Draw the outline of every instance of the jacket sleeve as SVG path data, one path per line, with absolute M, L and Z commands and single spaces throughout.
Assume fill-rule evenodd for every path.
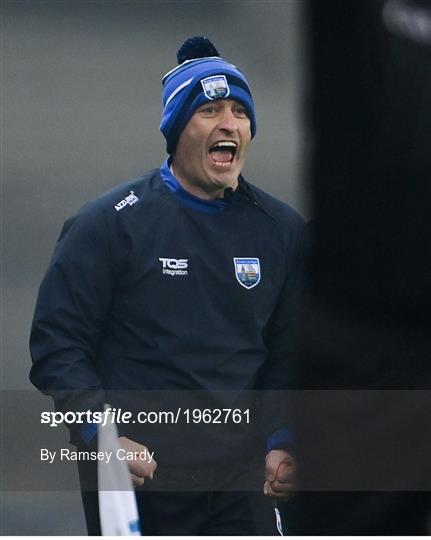
M 305 273 L 306 258 L 309 250 L 306 226 L 303 220 L 298 216 L 292 225 L 290 240 L 286 249 L 286 263 L 285 280 L 274 311 L 265 330 L 265 337 L 268 355 L 260 380 L 259 387 L 261 391 L 260 400 L 264 434 L 267 438 L 267 449 L 276 448 L 281 448 L 285 442 L 281 440 L 280 432 L 284 432 L 286 441 L 293 439 L 289 427 L 286 431 L 288 424 L 288 390 L 291 386 L 290 381 L 290 366 L 295 365 L 294 357 L 296 353 L 294 336 L 296 323 L 301 307 L 306 278 Z M 276 444 L 271 443 L 272 439 Z
M 95 365 L 96 354 L 112 297 L 116 270 L 107 226 L 102 210 L 87 205 L 75 216 L 65 223 L 46 274 L 40 287 L 30 337 L 30 349 L 33 365 L 30 374 L 30 381 L 44 393 L 53 396 L 57 410 L 95 410 L 103 407 L 104 393 Z M 71 429 L 73 442 L 73 425 Z

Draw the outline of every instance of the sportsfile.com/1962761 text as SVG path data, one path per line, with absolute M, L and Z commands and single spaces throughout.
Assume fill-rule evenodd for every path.
M 108 423 L 123 424 L 178 424 L 182 423 L 187 424 L 226 424 L 230 423 L 237 424 L 243 423 L 250 424 L 250 409 L 228 408 L 198 409 L 200 408 L 183 408 L 179 407 L 175 410 L 171 411 L 141 411 L 135 414 L 129 411 L 124 411 L 120 408 L 108 408 L 104 411 L 69 411 L 65 412 L 57 411 L 43 411 L 41 414 L 41 424 L 47 424 L 52 427 L 57 427 L 63 423 L 90 424 L 97 424 L 105 427 Z

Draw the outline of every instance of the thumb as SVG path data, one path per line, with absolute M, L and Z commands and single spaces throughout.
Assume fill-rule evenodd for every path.
M 271 482 L 275 480 L 276 474 L 276 468 L 274 462 L 269 457 L 266 461 L 265 470 L 265 477 L 267 481 Z
M 279 482 L 284 483 L 291 481 L 292 477 L 293 471 L 294 470 L 292 464 L 287 464 L 289 463 L 282 462 L 279 466 L 276 473 L 276 477 Z

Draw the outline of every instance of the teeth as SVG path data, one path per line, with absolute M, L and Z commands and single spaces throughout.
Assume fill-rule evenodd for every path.
M 236 143 L 232 141 L 220 141 L 213 146 L 215 147 L 232 147 L 236 148 Z

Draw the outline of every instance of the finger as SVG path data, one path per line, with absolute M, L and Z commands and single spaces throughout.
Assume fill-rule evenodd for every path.
M 277 481 L 275 481 L 270 484 L 270 489 L 271 493 L 277 495 L 281 493 L 286 493 L 294 491 L 295 487 L 295 483 L 293 482 L 281 483 Z
M 154 459 L 150 464 L 151 470 L 150 468 L 150 473 L 149 478 L 152 479 L 153 479 L 153 477 L 154 473 L 157 468 L 157 463 Z
M 142 477 L 152 477 L 153 474 L 156 467 L 153 462 L 149 463 L 143 460 L 136 460 L 132 461 L 129 461 L 128 465 L 131 472 L 136 475 Z
M 268 487 L 266 495 L 277 499 L 287 499 L 293 496 L 295 493 L 294 485 L 290 485 L 289 489 L 286 490 L 276 491 L 270 486 Z
M 284 483 L 291 481 L 292 481 L 295 474 L 295 467 L 293 463 L 288 463 L 282 462 L 279 466 L 276 473 L 275 480 L 279 482 Z
M 271 482 L 275 479 L 276 475 L 277 467 L 278 463 L 276 463 L 274 459 L 270 456 L 266 458 L 265 469 L 265 477 L 267 481 Z
M 157 465 L 154 461 L 149 464 L 144 463 L 145 472 L 145 476 L 152 480 L 154 476 L 154 473 L 157 467 Z
M 132 481 L 134 487 L 140 487 L 144 485 L 144 478 L 131 473 L 131 477 Z

